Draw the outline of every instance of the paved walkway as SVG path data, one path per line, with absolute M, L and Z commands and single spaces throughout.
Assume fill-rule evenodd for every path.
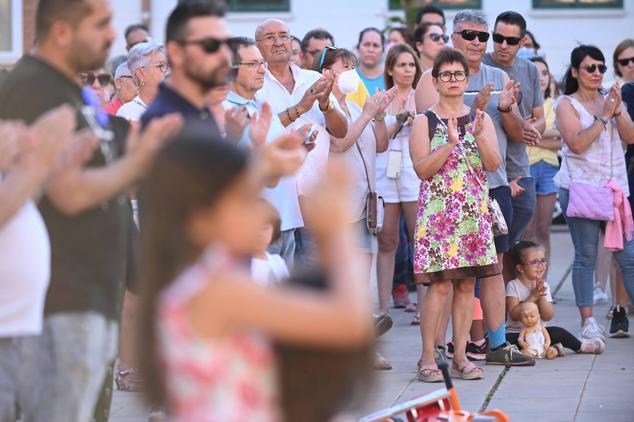
M 634 339 L 608 339 L 606 350 L 602 355 L 576 355 L 571 352 L 564 357 L 551 361 L 539 360 L 534 368 L 512 368 L 506 373 L 496 389 L 492 389 L 504 367 L 485 366 L 485 381 L 459 381 L 455 382 L 461 404 L 466 410 L 475 411 L 482 406 L 486 398 L 492 394 L 488 408 L 498 408 L 507 412 L 513 422 L 535 421 L 548 422 L 592 422 L 596 421 L 629 422 L 634 421 Z M 399 311 L 392 311 L 396 326 L 382 338 L 379 346 L 385 356 L 393 362 L 394 370 L 377 373 L 377 386 L 368 399 L 366 413 L 392 405 L 432 391 L 439 388 L 439 384 L 425 384 L 415 380 L 415 365 L 420 353 L 420 336 L 417 327 L 409 326 L 412 315 Z M 553 252 L 549 283 L 553 291 L 571 263 L 572 251 L 569 234 L 565 232 L 553 233 Z M 113 402 L 111 422 L 145 422 L 147 413 L 136 394 L 116 392 Z M 576 334 L 578 330 L 578 315 L 569 276 L 557 296 L 559 300 L 555 307 L 555 323 Z M 597 319 L 609 327 L 605 315 L 609 306 L 601 305 L 594 308 Z

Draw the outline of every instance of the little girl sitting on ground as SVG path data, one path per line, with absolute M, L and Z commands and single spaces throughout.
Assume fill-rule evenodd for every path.
M 522 304 L 530 301 L 538 307 L 542 322 L 551 320 L 554 315 L 550 288 L 545 279 L 547 264 L 544 246 L 532 241 L 520 241 L 515 244 L 511 251 L 511 255 L 517 279 L 511 281 L 506 285 L 507 331 L 506 336 L 508 342 L 519 346 L 518 339 L 521 328 Z M 604 352 L 605 344 L 600 338 L 580 340 L 563 328 L 549 325 L 546 329 L 551 339 L 551 343 L 558 351 L 560 356 L 564 354 L 563 349 L 567 348 L 578 353 L 589 353 L 598 354 Z

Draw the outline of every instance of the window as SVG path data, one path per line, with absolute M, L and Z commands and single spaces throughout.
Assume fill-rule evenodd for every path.
M 229 12 L 290 12 L 290 0 L 228 0 L 227 3 Z
M 5 64 L 12 64 L 18 60 L 22 53 L 22 1 L 18 0 L 0 0 L 0 63 Z
M 623 8 L 623 0 L 533 0 L 533 9 L 550 9 L 571 8 L 575 9 L 598 8 Z
M 425 3 L 432 4 L 446 10 L 447 9 L 481 9 L 482 5 L 482 0 L 432 0 Z M 401 0 L 389 0 L 389 10 L 402 10 L 402 5 Z M 403 2 L 407 7 L 407 3 L 415 3 L 411 1 L 405 0 Z M 412 4 L 409 8 L 415 7 Z M 416 9 L 420 8 L 421 7 L 416 7 Z

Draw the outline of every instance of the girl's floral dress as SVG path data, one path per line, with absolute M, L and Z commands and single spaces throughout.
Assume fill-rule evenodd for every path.
M 500 273 L 492 233 L 492 218 L 488 212 L 487 201 L 488 190 L 486 179 L 475 137 L 471 134 L 473 115 L 469 114 L 458 118 L 458 129 L 461 147 L 456 146 L 438 172 L 421 183 L 415 237 L 414 273 L 417 283 L 428 284 L 439 281 L 452 280 L 469 277 L 486 277 Z M 434 112 L 429 111 L 425 113 L 428 119 L 431 144 L 431 153 L 448 142 L 446 128 L 447 122 L 441 123 Z M 470 161 L 473 172 L 469 168 L 464 157 Z

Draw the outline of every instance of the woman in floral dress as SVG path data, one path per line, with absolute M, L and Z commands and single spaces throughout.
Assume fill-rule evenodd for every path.
M 463 95 L 468 83 L 468 64 L 460 51 L 448 48 L 442 50 L 435 60 L 432 72 L 434 85 L 439 94 L 439 102 L 415 119 L 410 140 L 410 151 L 415 170 L 421 181 L 415 240 L 414 270 L 416 283 L 429 285 L 422 307 L 421 330 L 423 342 L 423 353 L 419 363 L 418 378 L 426 382 L 442 382 L 442 376 L 434 360 L 434 343 L 439 327 L 444 305 L 453 286 L 452 322 L 453 326 L 454 356 L 451 371 L 452 376 L 464 379 L 482 379 L 482 370 L 466 359 L 465 351 L 473 310 L 475 279 L 500 273 L 491 229 L 492 221 L 487 204 L 488 190 L 485 171 L 495 171 L 501 162 L 494 127 L 489 116 L 478 110 L 474 113 L 463 103 Z

